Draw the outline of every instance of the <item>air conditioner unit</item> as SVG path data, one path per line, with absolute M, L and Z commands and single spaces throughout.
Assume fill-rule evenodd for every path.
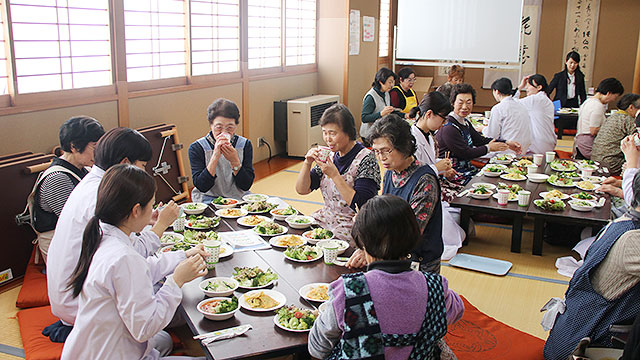
M 324 144 L 321 128 L 319 124 L 320 119 L 325 110 L 334 104 L 339 102 L 339 95 L 316 95 L 287 101 L 287 152 L 289 156 L 293 156 L 304 157 L 308 150 L 315 144 Z

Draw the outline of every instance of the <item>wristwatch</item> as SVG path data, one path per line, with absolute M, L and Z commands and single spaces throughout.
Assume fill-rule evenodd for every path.
M 236 166 L 232 167 L 232 170 L 235 171 L 239 171 L 239 170 L 241 167 L 241 165 Z

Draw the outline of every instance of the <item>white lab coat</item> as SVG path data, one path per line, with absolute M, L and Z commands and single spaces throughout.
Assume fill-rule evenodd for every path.
M 523 147 L 523 152 L 542 154 L 549 151 L 554 151 L 557 143 L 557 135 L 555 134 L 554 113 L 555 109 L 553 103 L 546 94 L 545 92 L 541 91 L 533 95 L 519 99 L 520 91 L 517 91 L 513 98 L 525 107 L 529 114 L 530 119 L 531 139 L 531 143 L 528 150 Z
M 105 171 L 94 165 L 91 172 L 75 187 L 64 206 L 57 223 L 55 233 L 50 245 L 47 266 L 47 277 L 48 293 L 52 314 L 58 317 L 67 325 L 73 325 L 78 308 L 78 301 L 67 288 L 68 282 L 76 266 L 81 253 L 83 232 L 90 219 L 94 216 L 97 197 L 98 188 Z M 132 234 L 133 248 L 147 260 L 153 282 L 156 283 L 172 272 L 181 261 L 186 258 L 184 251 L 169 252 L 157 257 L 153 255 L 160 246 L 160 241 L 157 235 L 151 231 L 144 231 L 138 236 Z
M 459 225 L 460 209 L 451 207 L 448 202 L 442 201 L 442 219 L 443 231 L 442 236 L 444 247 L 443 253 L 441 258 L 444 260 L 449 260 L 457 253 L 457 249 L 461 247 L 466 235 L 464 231 Z M 427 141 L 422 131 L 414 124 L 411 128 L 411 132 L 416 141 L 417 149 L 414 155 L 418 161 L 422 164 L 431 166 L 436 173 L 440 173 L 435 165 L 438 160 L 435 149 L 435 137 L 431 136 L 430 141 Z
M 491 115 L 488 126 L 483 129 L 483 135 L 491 138 L 518 142 L 521 146 L 523 152 L 527 151 L 531 142 L 531 130 L 529 114 L 526 108 L 515 100 L 511 95 L 503 99 L 497 104 L 492 107 L 491 111 Z
M 169 324 L 182 298 L 182 291 L 170 275 L 155 295 L 154 293 L 152 272 L 145 259 L 133 248 L 132 239 L 118 228 L 112 225 L 100 223 L 103 233 L 102 240 L 93 258 L 79 298 L 79 306 L 73 329 L 65 343 L 62 354 L 62 359 L 157 359 L 161 356 L 148 341 Z

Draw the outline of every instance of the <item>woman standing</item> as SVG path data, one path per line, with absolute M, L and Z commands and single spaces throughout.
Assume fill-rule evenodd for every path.
M 189 148 L 189 155 L 194 185 L 192 196 L 193 201 L 209 203 L 218 196 L 240 199 L 248 192 L 254 181 L 255 175 L 252 163 L 253 152 L 250 140 L 235 134 L 240 117 L 239 110 L 234 102 L 221 98 L 211 104 L 208 109 L 208 117 L 210 132 L 204 137 L 191 144 Z
M 564 70 L 555 74 L 547 90 L 549 96 L 556 89 L 554 101 L 560 100 L 562 107 L 578 108 L 587 98 L 585 86 L 584 75 L 580 69 L 579 65 L 580 61 L 580 56 L 576 51 L 571 51 L 566 56 L 566 61 Z
M 141 231 L 151 221 L 156 187 L 154 179 L 142 169 L 132 165 L 123 164 L 114 166 L 106 172 L 100 184 L 94 216 L 89 222 L 84 231 L 81 254 L 68 285 L 75 297 L 79 297 L 79 307 L 75 324 L 63 348 L 62 359 L 105 359 L 109 358 L 148 359 L 157 359 L 171 351 L 171 345 L 162 343 L 168 337 L 161 331 L 171 320 L 182 298 L 181 285 L 207 273 L 202 255 L 195 255 L 182 261 L 168 277 L 160 289 L 155 293 L 151 272 L 145 259 L 133 248 L 130 234 Z
M 40 174 L 28 199 L 33 227 L 37 234 L 37 244 L 46 266 L 48 251 L 59 216 L 69 196 L 75 187 L 88 172 L 86 168 L 94 165 L 94 150 L 97 142 L 105 132 L 102 126 L 96 119 L 85 116 L 77 116 L 69 119 L 60 127 L 59 134 L 60 146 L 63 153 L 60 157 L 54 158 L 49 168 Z
M 335 104 L 326 110 L 320 120 L 324 140 L 330 150 L 330 154 L 325 154 L 317 148 L 310 149 L 307 153 L 296 182 L 296 190 L 298 194 L 305 195 L 319 188 L 323 196 L 325 206 L 311 215 L 318 221 L 320 225 L 332 231 L 339 238 L 351 242 L 351 229 L 356 209 L 361 207 L 371 198 L 378 193 L 380 181 L 380 170 L 373 153 L 356 141 L 356 132 L 354 118 L 346 106 L 342 104 Z M 316 165 L 312 167 L 314 161 Z
M 399 109 L 405 114 L 405 118 L 407 118 L 410 111 L 412 109 L 418 104 L 417 96 L 415 92 L 412 88 L 416 80 L 416 75 L 413 69 L 409 67 L 403 67 L 398 73 L 399 81 L 399 85 L 394 86 L 390 91 L 390 99 L 392 107 Z
M 526 151 L 529 147 L 531 140 L 530 118 L 527 109 L 513 98 L 513 87 L 510 79 L 506 78 L 501 78 L 494 81 L 491 87 L 494 98 L 498 103 L 491 108 L 491 115 L 488 126 L 484 128 L 482 132 L 484 136 L 496 139 L 503 140 L 510 139 L 520 144 L 522 149 Z
M 375 121 L 393 112 L 394 108 L 391 104 L 389 91 L 393 88 L 397 75 L 390 69 L 383 67 L 376 74 L 370 90 L 365 95 L 363 99 L 363 105 L 361 115 L 361 122 L 360 135 L 365 145 L 367 140 L 370 128 Z
M 544 76 L 539 74 L 523 77 L 518 90 L 514 95 L 514 99 L 524 106 L 530 116 L 531 144 L 527 152 L 532 153 L 544 154 L 546 152 L 554 151 L 557 141 L 557 137 L 555 133 L 554 116 L 554 108 L 553 104 L 549 98 L 547 92 L 548 85 Z M 519 99 L 520 93 L 522 89 L 526 90 L 527 97 Z

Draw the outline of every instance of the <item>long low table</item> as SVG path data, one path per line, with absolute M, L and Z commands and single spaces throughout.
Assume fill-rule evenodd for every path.
M 467 185 L 465 189 L 470 187 L 475 183 L 482 182 L 496 185 L 501 182 L 507 184 L 517 184 L 532 194 L 528 205 L 521 207 L 515 202 L 510 202 L 505 206 L 498 205 L 496 200 L 492 198 L 485 200 L 477 200 L 466 196 L 454 199 L 450 205 L 461 209 L 461 225 L 468 235 L 469 217 L 474 213 L 487 213 L 509 218 L 513 220 L 511 251 L 517 253 L 521 252 L 522 226 L 522 221 L 525 216 L 534 217 L 534 238 L 532 254 L 537 255 L 542 255 L 544 231 L 544 226 L 547 221 L 551 221 L 597 227 L 605 226 L 610 218 L 611 200 L 608 194 L 599 194 L 598 197 L 605 197 L 606 201 L 603 207 L 594 209 L 589 212 L 581 212 L 573 210 L 567 203 L 565 210 L 561 212 L 544 210 L 534 205 L 533 200 L 540 198 L 540 193 L 554 189 L 570 194 L 582 191 L 576 188 L 566 188 L 556 187 L 546 183 L 535 183 L 528 180 L 522 181 L 511 181 L 500 178 L 490 177 L 483 175 L 476 175 Z M 538 167 L 538 172 L 550 175 L 553 171 L 548 164 L 544 163 Z
M 269 288 L 278 291 L 285 295 L 287 299 L 286 304 L 313 309 L 320 303 L 312 303 L 300 297 L 298 293 L 299 288 L 306 284 L 317 282 L 329 283 L 337 279 L 342 273 L 355 272 L 341 266 L 325 264 L 321 259 L 311 263 L 295 263 L 284 258 L 283 250 L 271 249 L 237 252 L 226 258 L 221 258 L 215 269 L 210 271 L 208 275 L 183 285 L 183 299 L 180 307 L 187 323 L 194 335 L 251 323 L 253 329 L 248 331 L 245 335 L 212 343 L 203 348 L 208 359 L 264 359 L 296 353 L 307 353 L 308 333 L 295 333 L 286 331 L 276 327 L 273 321 L 276 311 L 264 312 L 253 312 L 241 308 L 232 318 L 224 321 L 214 321 L 206 319 L 197 309 L 197 304 L 207 297 L 199 288 L 199 283 L 204 279 L 217 276 L 231 276 L 235 266 L 258 266 L 263 269 L 271 268 L 279 277 L 277 283 Z M 216 232 L 245 230 L 248 229 L 237 224 L 235 220 L 223 219 Z M 289 234 L 301 234 L 303 230 L 289 229 Z M 237 298 L 247 290 L 238 289 L 236 293 Z M 213 215 L 212 210 L 208 209 L 206 214 Z

